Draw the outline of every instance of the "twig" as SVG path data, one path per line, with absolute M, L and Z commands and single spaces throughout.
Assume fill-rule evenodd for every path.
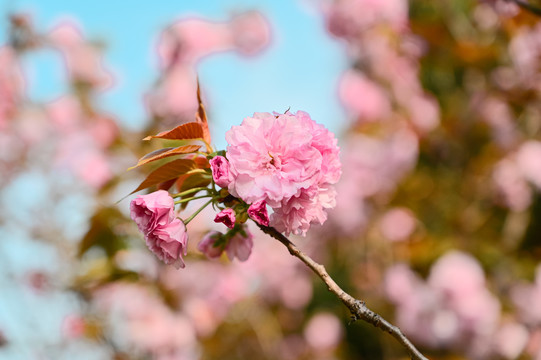
M 263 226 L 258 224 L 259 228 L 265 233 L 281 242 L 288 250 L 291 255 L 296 257 L 306 264 L 310 269 L 324 281 L 330 291 L 338 297 L 352 313 L 354 320 L 362 320 L 389 333 L 403 345 L 407 349 L 412 360 L 428 360 L 409 340 L 398 327 L 388 322 L 378 314 L 367 308 L 363 301 L 354 298 L 343 290 L 340 287 L 330 276 L 327 272 L 324 266 L 316 262 L 311 258 L 300 250 L 285 236 L 272 227 Z

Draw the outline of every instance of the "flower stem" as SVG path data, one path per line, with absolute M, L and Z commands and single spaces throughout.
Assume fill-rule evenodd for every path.
M 214 200 L 212 199 L 211 199 L 208 201 L 195 212 L 188 218 L 185 221 L 184 219 L 184 224 L 186 225 L 196 216 L 207 206 Z
M 197 187 L 172 195 L 171 195 L 173 198 L 180 197 L 194 193 L 204 190 L 210 190 L 206 187 Z
M 212 195 L 208 194 L 206 195 L 205 195 L 194 197 L 186 198 L 179 200 L 178 200 L 173 203 L 178 204 L 185 203 L 194 200 L 204 198 L 212 197 Z

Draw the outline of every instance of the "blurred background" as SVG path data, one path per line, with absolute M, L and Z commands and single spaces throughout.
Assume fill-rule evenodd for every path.
M 390 336 L 362 322 L 351 323 L 347 309 L 282 245 L 254 229 L 255 247 L 248 261 L 208 260 L 195 248 L 204 234 L 217 227 L 210 212 L 201 214 L 189 224 L 190 241 L 185 270 L 164 266 L 149 252 L 129 215 L 129 194 L 151 169 L 125 171 L 160 144 L 140 141 L 144 137 L 192 120 L 197 108 L 196 84 L 199 77 L 215 148 L 226 148 L 224 132 L 255 112 L 305 111 L 338 135 L 343 169 L 337 204 L 323 225 L 314 225 L 308 236 L 291 239 L 319 262 L 343 288 L 399 327 L 431 359 L 541 359 L 541 52 L 541 17 L 506 0 L 458 0 L 430 3 L 414 0 L 344 0 L 157 2 L 120 3 L 4 0 L 0 4 L 2 23 L 0 37 L 0 359 L 407 359 L 407 353 Z

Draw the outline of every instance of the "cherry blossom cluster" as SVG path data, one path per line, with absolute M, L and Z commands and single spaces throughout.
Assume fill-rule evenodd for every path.
M 185 266 L 181 255 L 186 255 L 187 237 L 185 226 L 205 207 L 210 204 L 219 210 L 213 221 L 222 224 L 228 229 L 225 233 L 214 231 L 204 236 L 197 248 L 210 258 L 218 258 L 225 251 L 230 260 L 237 259 L 244 262 L 250 256 L 254 238 L 245 225 L 249 218 L 261 226 L 272 226 L 280 232 L 305 235 L 312 223 L 323 224 L 327 217 L 325 210 L 334 207 L 336 193 L 333 187 L 338 181 L 341 174 L 338 142 L 332 133 L 312 120 L 307 112 L 287 113 L 283 114 L 257 113 L 252 117 L 246 117 L 240 126 L 235 126 L 225 135 L 228 142 L 227 151 L 220 151 L 207 154 L 212 179 L 211 188 L 199 187 L 191 188 L 173 196 L 163 190 L 139 196 L 131 202 L 131 216 L 144 235 L 148 247 L 161 260 L 178 268 Z M 211 199 L 184 222 L 175 217 L 175 205 L 206 197 Z M 206 191 L 206 195 L 194 196 L 198 191 Z M 218 190 L 215 185 L 223 189 Z

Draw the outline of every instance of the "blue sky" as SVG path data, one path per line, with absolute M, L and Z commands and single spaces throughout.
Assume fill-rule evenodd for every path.
M 344 118 L 335 90 L 338 76 L 348 66 L 342 45 L 325 32 L 322 15 L 304 1 L 261 0 L 151 1 L 128 1 L 4 0 L 3 11 L 20 10 L 30 13 L 39 31 L 48 30 L 61 19 L 72 18 L 78 21 L 88 37 L 105 41 L 107 48 L 105 60 L 117 78 L 117 86 L 101 95 L 100 105 L 117 116 L 127 128 L 137 130 L 142 128 L 146 116 L 142 102 L 142 95 L 157 77 L 157 59 L 152 50 L 157 36 L 163 27 L 177 19 L 194 15 L 218 21 L 225 20 L 234 12 L 254 9 L 262 11 L 269 18 L 273 32 L 273 43 L 265 52 L 253 58 L 247 59 L 233 53 L 219 54 L 201 61 L 198 72 L 206 94 L 213 127 L 214 143 L 219 147 L 224 147 L 223 133 L 232 125 L 240 123 L 244 117 L 260 111 L 283 111 L 288 108 L 307 111 L 317 121 L 324 124 L 334 131 L 339 131 Z M 66 92 L 65 82 L 57 80 L 65 76 L 57 56 L 50 53 L 42 52 L 26 61 L 26 70 L 29 74 L 31 98 L 41 101 L 52 100 Z

